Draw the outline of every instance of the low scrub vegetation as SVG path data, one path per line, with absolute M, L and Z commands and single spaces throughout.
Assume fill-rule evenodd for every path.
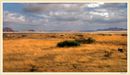
M 80 46 L 80 43 L 76 41 L 70 40 L 65 40 L 67 41 L 60 42 L 56 45 L 59 47 L 71 47 L 76 46 Z
M 95 42 L 95 39 L 94 39 L 90 37 L 88 38 L 78 39 L 74 40 L 80 43 L 86 44 L 90 44 Z
M 81 39 L 71 40 L 66 40 L 62 42 L 60 42 L 56 45 L 59 47 L 67 47 L 80 46 L 81 42 L 83 44 L 90 44 L 95 42 L 95 39 L 88 37 L 90 38 L 85 39 Z

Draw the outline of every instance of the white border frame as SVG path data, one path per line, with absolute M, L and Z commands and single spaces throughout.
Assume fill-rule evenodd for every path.
M 2 23 L 1 28 L 1 32 L 0 30 L 2 37 L 0 38 L 1 42 L 0 43 L 1 43 L 0 47 L 1 51 L 1 55 L 0 59 L 2 59 L 0 66 L 1 65 L 2 66 L 0 71 L 2 75 L 23 75 L 27 74 L 28 75 L 28 74 L 35 75 L 45 75 L 43 74 L 47 75 L 51 75 L 54 74 L 55 75 L 59 74 L 62 75 L 60 74 L 66 75 L 70 75 L 74 74 L 78 75 L 83 74 L 88 75 L 92 74 L 90 75 L 105 75 L 112 74 L 116 75 L 121 74 L 125 74 L 125 75 L 129 73 L 129 63 L 128 65 L 129 61 L 129 57 L 130 55 L 128 54 L 129 52 L 129 48 L 130 50 L 129 46 L 129 42 L 130 38 L 128 38 L 130 33 L 128 32 L 130 31 L 129 28 L 129 13 L 128 15 L 129 11 L 129 2 L 127 1 L 100 1 L 100 2 L 109 3 L 127 3 L 127 72 L 3 72 L 3 4 L 6 3 L 84 3 L 91 2 L 89 3 L 93 2 L 91 3 L 96 2 L 98 3 L 99 1 L 83 1 L 79 2 L 81 1 L 76 2 L 70 1 L 60 1 L 62 2 L 56 1 L 44 1 L 46 2 L 40 1 L 22 1 L 24 2 L 20 1 L 2 1 L 1 4 L 1 25 Z

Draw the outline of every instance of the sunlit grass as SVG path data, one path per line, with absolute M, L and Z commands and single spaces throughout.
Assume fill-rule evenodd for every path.
M 78 37 L 77 34 L 59 33 L 55 34 L 25 34 L 26 36 L 17 37 L 17 35 L 21 35 L 19 34 L 7 34 L 15 36 L 10 38 L 8 37 L 4 37 L 4 62 L 3 68 L 5 72 L 51 72 L 97 72 L 126 72 L 127 70 L 127 36 L 118 35 L 112 34 L 111 36 L 109 35 L 88 34 L 86 33 L 82 34 L 78 33 Z M 96 41 L 95 43 L 89 44 L 81 44 L 80 46 L 76 47 L 65 47 L 63 48 L 57 47 L 57 43 L 66 40 L 73 40 L 79 38 L 89 38 L 87 37 L 91 37 L 95 39 Z M 119 48 L 123 49 L 124 52 L 119 52 L 118 49 Z

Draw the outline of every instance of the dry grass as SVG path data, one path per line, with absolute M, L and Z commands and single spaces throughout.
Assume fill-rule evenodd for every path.
M 37 34 L 29 33 L 4 33 L 4 64 L 3 66 L 4 72 L 126 72 L 127 70 L 127 35 L 125 36 L 120 35 L 122 34 L 106 34 L 98 34 L 78 33 L 71 33 L 73 34 L 67 33 L 41 33 Z M 81 44 L 81 46 L 77 47 L 62 48 L 56 47 L 56 44 L 61 41 L 66 40 L 78 38 L 86 38 L 88 37 L 92 37 L 97 40 L 96 41 L 96 42 L 92 44 Z M 124 52 L 120 52 L 119 53 L 118 48 L 122 48 Z

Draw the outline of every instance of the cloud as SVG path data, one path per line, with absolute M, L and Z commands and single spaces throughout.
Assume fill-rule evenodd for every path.
M 8 22 L 7 23 L 15 24 L 19 24 L 22 25 L 20 24 L 25 25 L 29 24 L 32 25 L 30 24 L 35 25 L 40 24 L 44 22 L 47 22 L 47 19 L 35 17 L 28 16 L 23 14 L 17 13 L 6 11 L 4 11 L 4 23 Z
M 4 18 L 4 22 L 8 22 L 19 23 L 24 23 L 26 18 L 24 18 L 26 17 L 22 15 L 17 13 L 12 13 L 8 11 L 4 11 L 4 16 L 3 14 Z
M 42 12 L 55 11 L 74 11 L 81 10 L 80 7 L 84 4 L 80 4 L 68 3 L 70 4 L 63 3 L 65 4 L 59 3 L 53 3 L 47 4 L 49 3 L 42 3 L 44 4 L 40 3 L 41 4 L 37 3 L 35 4 L 25 4 L 25 6 L 24 11 L 27 12 L 38 13 L 42 13 L 40 12 L 44 13 Z
M 103 5 L 105 4 L 103 2 L 98 2 L 100 3 L 89 3 L 84 5 L 84 7 L 92 8 L 101 7 L 99 6 Z
M 43 30 L 91 30 L 100 28 L 105 27 L 113 26 L 114 27 L 116 26 L 127 27 L 127 4 L 125 3 L 102 3 L 98 2 L 100 3 L 26 3 L 22 4 L 25 6 L 20 10 L 24 11 L 23 13 L 15 12 L 11 12 L 7 10 L 5 11 L 4 9 L 4 23 L 6 24 L 10 24 L 10 23 L 19 25 L 23 25 L 27 28 L 31 27 L 31 26 L 37 29 L 38 30 L 42 31 Z
M 109 13 L 107 12 L 101 12 L 103 13 L 97 12 L 88 12 L 92 15 L 97 15 L 107 17 L 109 17 Z

